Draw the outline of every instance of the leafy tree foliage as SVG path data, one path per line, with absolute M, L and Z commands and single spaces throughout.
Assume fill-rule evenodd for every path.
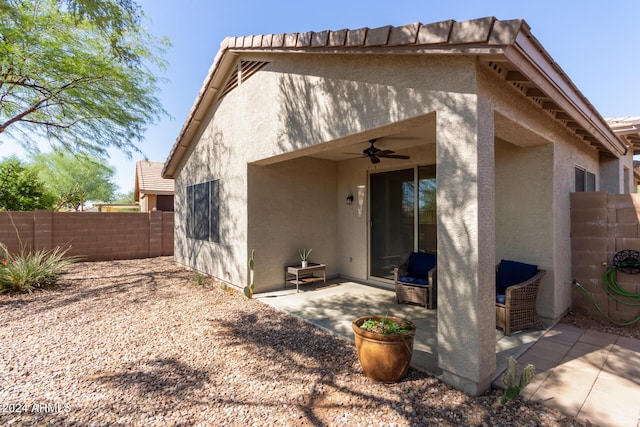
M 39 178 L 35 170 L 22 162 L 17 157 L 13 156 L 0 161 L 0 210 L 21 211 L 39 210 L 43 209 L 47 210 L 53 208 L 55 198 L 46 188 L 44 184 Z
M 130 190 L 129 192 L 116 194 L 111 202 L 117 204 L 135 204 L 135 197 L 134 190 Z
M 136 143 L 142 138 L 147 126 L 166 114 L 156 96 L 158 80 L 150 68 L 164 69 L 165 64 L 162 55 L 168 45 L 167 41 L 156 39 L 145 31 L 140 22 L 142 13 L 132 0 L 0 0 L 0 137 L 7 135 L 28 148 L 33 144 L 34 136 L 46 137 L 54 147 L 64 147 L 74 152 L 103 157 L 108 147 L 116 147 L 128 154 L 138 150 Z
M 73 155 L 68 152 L 57 150 L 49 153 L 33 154 L 32 162 L 40 177 L 57 198 L 55 209 L 60 209 L 64 208 L 83 211 L 86 201 L 107 202 L 112 199 L 115 191 L 115 185 L 112 180 L 115 173 L 112 168 L 102 163 L 98 158 L 87 155 Z

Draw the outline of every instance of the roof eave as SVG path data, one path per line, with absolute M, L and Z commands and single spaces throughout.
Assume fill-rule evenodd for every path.
M 221 47 L 215 58 L 213 63 L 194 102 L 177 138 L 175 143 L 172 148 L 162 170 L 162 177 L 166 179 L 173 179 L 178 165 L 190 147 L 190 141 L 199 126 L 206 111 L 213 102 L 217 96 L 224 83 L 227 73 L 235 61 L 237 54 L 229 50 L 228 45 L 228 37 L 221 43 Z
M 521 71 L 525 76 L 545 93 L 569 115 L 578 125 L 584 129 L 605 149 L 615 155 L 626 155 L 627 147 L 620 140 L 607 124 L 605 120 L 569 78 L 542 47 L 538 41 L 527 31 L 519 32 L 514 44 L 506 50 L 505 57 Z
M 224 40 L 162 170 L 163 178 L 173 178 L 178 166 L 189 149 L 193 138 L 210 105 L 216 101 L 231 69 L 241 53 L 268 53 L 397 54 L 478 55 L 488 62 L 494 58 L 506 59 L 552 100 L 576 123 L 577 133 L 590 143 L 617 156 L 627 155 L 628 146 L 618 138 L 598 112 L 589 102 L 530 32 L 530 28 L 524 20 L 499 21 L 492 17 L 463 22 L 445 21 L 426 25 L 415 23 L 400 27 L 383 27 L 372 29 L 347 30 L 238 37 L 228 37 Z

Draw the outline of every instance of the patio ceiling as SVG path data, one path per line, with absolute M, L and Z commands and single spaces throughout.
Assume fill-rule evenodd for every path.
M 382 150 L 392 150 L 398 154 L 424 144 L 431 144 L 435 143 L 435 115 L 429 115 L 424 124 L 404 131 L 385 131 L 382 134 L 374 136 L 368 136 L 355 143 L 347 143 L 344 145 L 312 154 L 311 157 L 320 158 L 330 160 L 339 161 L 363 157 L 359 154 L 365 149 L 369 147 L 369 139 L 376 139 L 375 146 Z
M 435 144 L 436 126 L 436 115 L 432 114 L 423 119 L 423 124 L 404 130 L 383 131 L 380 135 L 370 136 L 354 143 L 347 143 L 338 147 L 328 148 L 324 151 L 316 152 L 308 156 L 330 160 L 339 161 L 362 157 L 358 154 L 369 147 L 368 139 L 376 138 L 375 146 L 382 150 L 391 150 L 399 154 L 403 154 L 407 151 L 422 145 Z M 495 137 L 522 147 L 527 147 L 548 144 L 548 140 L 506 117 L 496 113 L 494 120 L 495 126 Z M 323 147 L 321 143 L 317 148 Z M 304 151 L 299 155 L 305 155 Z

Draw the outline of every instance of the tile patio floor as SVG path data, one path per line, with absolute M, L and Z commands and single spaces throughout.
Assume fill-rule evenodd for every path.
M 581 329 L 565 324 L 559 324 L 549 330 L 530 330 L 505 337 L 500 330 L 496 330 L 496 371 L 493 384 L 499 388 L 508 355 L 516 357 L 519 367 L 531 362 L 536 368 L 537 374 L 523 392 L 524 397 L 558 409 L 565 414 L 575 416 L 601 426 L 640 427 L 640 340 L 633 339 Z M 395 295 L 392 291 L 334 278 L 326 284 L 303 285 L 297 294 L 295 287 L 273 292 L 257 294 L 255 298 L 273 307 L 301 318 L 353 342 L 352 320 L 362 315 L 384 313 L 405 317 L 416 323 L 418 330 L 415 339 L 412 366 L 437 376 L 441 374 L 437 361 L 437 311 L 417 306 L 395 303 Z

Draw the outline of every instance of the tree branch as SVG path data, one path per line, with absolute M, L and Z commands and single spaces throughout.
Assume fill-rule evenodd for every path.
M 48 95 L 34 103 L 30 107 L 6 121 L 0 124 L 0 133 L 4 132 L 12 124 L 22 121 L 37 124 L 47 124 L 47 122 L 32 121 L 25 119 L 25 117 L 37 111 L 57 105 L 62 105 L 62 101 L 49 104 L 48 102 L 57 98 L 62 93 L 81 84 L 87 84 L 94 83 L 103 79 L 100 77 L 93 78 L 85 77 L 81 77 L 63 85 L 54 90 L 48 90 L 42 87 L 42 88 L 48 92 Z M 72 125 L 85 119 L 86 118 L 80 118 L 72 123 Z M 68 128 L 71 126 L 61 125 L 55 127 Z M 35 88 L 35 85 L 30 85 L 29 88 Z

